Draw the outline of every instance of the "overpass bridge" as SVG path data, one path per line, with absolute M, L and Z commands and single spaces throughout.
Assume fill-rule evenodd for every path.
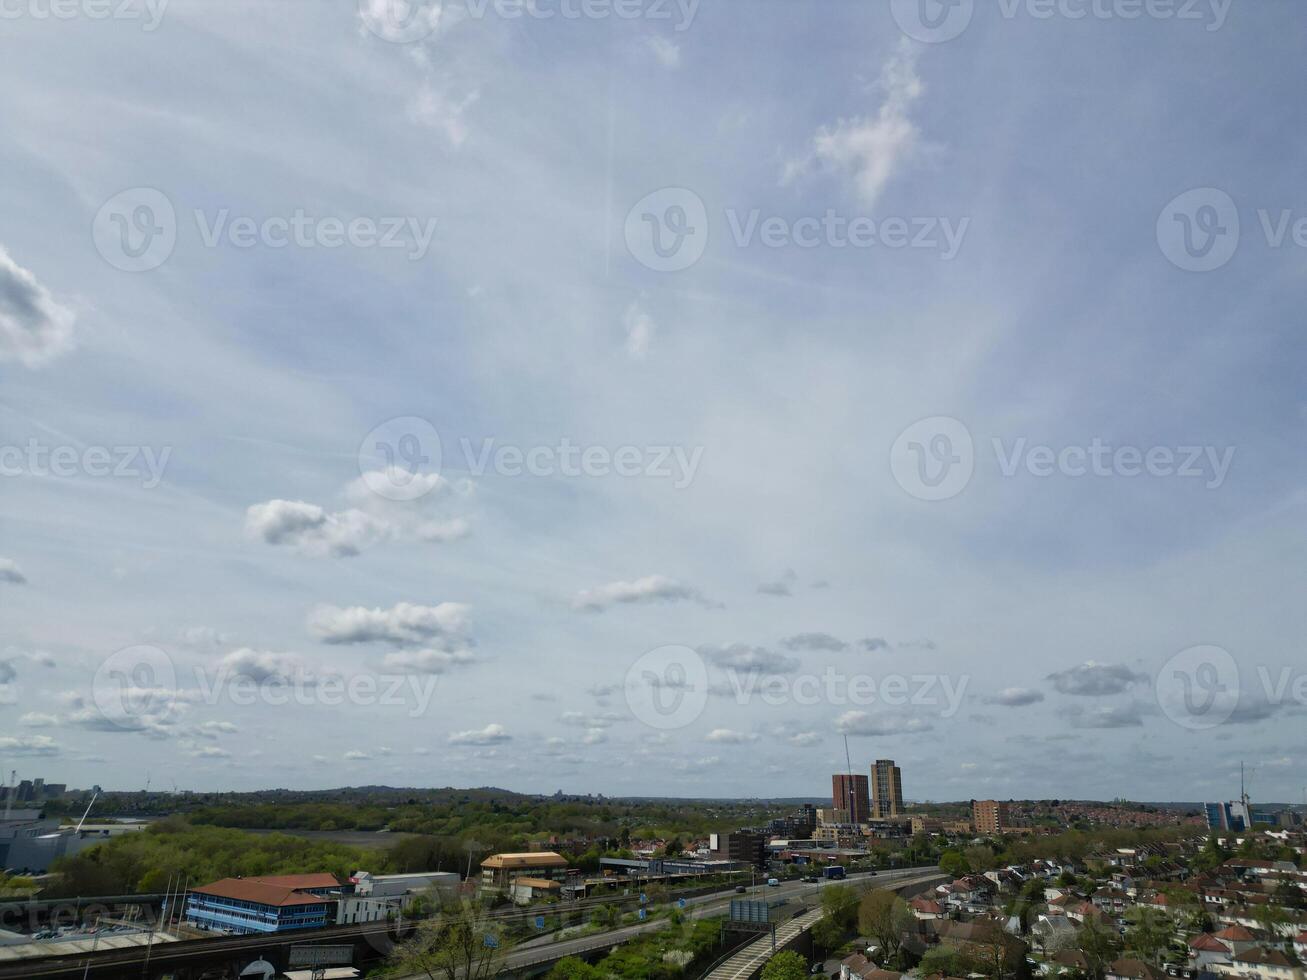
M 704 980 L 749 980 L 761 973 L 762 968 L 770 957 L 798 942 L 822 917 L 825 912 L 816 907 L 776 927 L 774 931 L 750 943 L 721 962 L 704 975 Z M 946 880 L 946 876 L 937 873 L 888 884 L 889 890 L 898 891 L 933 884 Z

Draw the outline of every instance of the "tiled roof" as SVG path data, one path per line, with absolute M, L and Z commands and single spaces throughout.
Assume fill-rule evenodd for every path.
M 1212 935 L 1208 933 L 1202 933 L 1190 940 L 1189 945 L 1193 950 L 1200 951 L 1216 952 L 1225 954 L 1229 954 L 1230 949 Z
M 1257 937 L 1246 928 L 1241 925 L 1236 924 L 1228 927 L 1215 934 L 1218 939 L 1229 940 L 1239 942 L 1257 942 Z
M 210 884 L 190 889 L 193 893 L 277 907 L 297 906 L 326 903 L 327 899 L 282 885 L 272 884 L 253 878 L 226 878 Z
M 267 884 L 277 885 L 302 890 L 328 888 L 339 888 L 341 884 L 335 876 L 327 873 L 313 873 L 273 876 L 259 876 L 245 880 L 254 880 Z

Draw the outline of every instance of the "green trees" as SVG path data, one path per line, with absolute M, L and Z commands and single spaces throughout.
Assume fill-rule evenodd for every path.
M 435 919 L 424 920 L 413 937 L 396 948 L 387 965 L 389 971 L 400 976 L 415 974 L 426 976 L 430 980 L 487 980 L 497 974 L 506 946 L 502 924 L 488 916 L 483 906 L 473 902 L 464 902 L 450 907 Z
M 343 878 L 362 868 L 384 865 L 384 853 L 277 834 L 253 835 L 242 831 L 212 827 L 196 827 L 172 818 L 158 823 L 143 832 L 121 835 L 69 858 L 59 859 L 52 869 L 62 877 L 42 893 L 49 897 L 162 891 L 170 879 L 204 883 L 226 877 L 319 872 L 328 872 Z
M 968 873 L 970 869 L 966 858 L 959 851 L 950 849 L 943 852 L 940 857 L 939 864 L 940 870 L 956 879 Z
M 1091 919 L 1087 918 L 1078 936 L 1079 948 L 1084 954 L 1089 966 L 1090 980 L 1102 980 L 1107 968 L 1119 955 L 1122 947 L 1120 938 L 1118 934 Z
M 792 951 L 784 951 L 770 958 L 763 968 L 761 976 L 762 980 L 807 980 L 808 971 L 806 962 L 802 956 Z
M 1136 906 L 1127 913 L 1128 927 L 1125 936 L 1125 947 L 1128 953 L 1143 961 L 1156 966 L 1161 965 L 1175 931 L 1175 924 L 1171 917 L 1162 911 L 1144 906 Z
M 893 969 L 899 965 L 903 934 L 914 925 L 915 919 L 908 905 L 894 892 L 881 889 L 876 889 L 866 893 L 861 900 L 858 911 L 858 923 L 863 934 L 873 938 L 884 952 L 886 968 Z

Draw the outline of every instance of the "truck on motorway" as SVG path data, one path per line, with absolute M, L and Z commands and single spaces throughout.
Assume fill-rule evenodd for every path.
M 823 871 L 824 877 L 829 880 L 843 880 L 846 876 L 844 866 L 833 865 L 826 867 Z

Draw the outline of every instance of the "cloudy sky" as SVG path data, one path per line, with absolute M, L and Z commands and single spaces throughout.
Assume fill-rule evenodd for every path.
M 1301 801 L 1307 681 L 1303 592 L 1307 111 L 1301 104 L 1302 16 L 1294 5 L 1250 0 L 1095 4 L 620 0 L 248 2 L 97 0 L 12 0 L 0 17 L 0 766 L 76 785 L 211 789 L 380 783 L 680 795 L 822 795 L 846 761 L 898 760 L 908 797 L 1230 798 L 1246 760 L 1254 798 Z

